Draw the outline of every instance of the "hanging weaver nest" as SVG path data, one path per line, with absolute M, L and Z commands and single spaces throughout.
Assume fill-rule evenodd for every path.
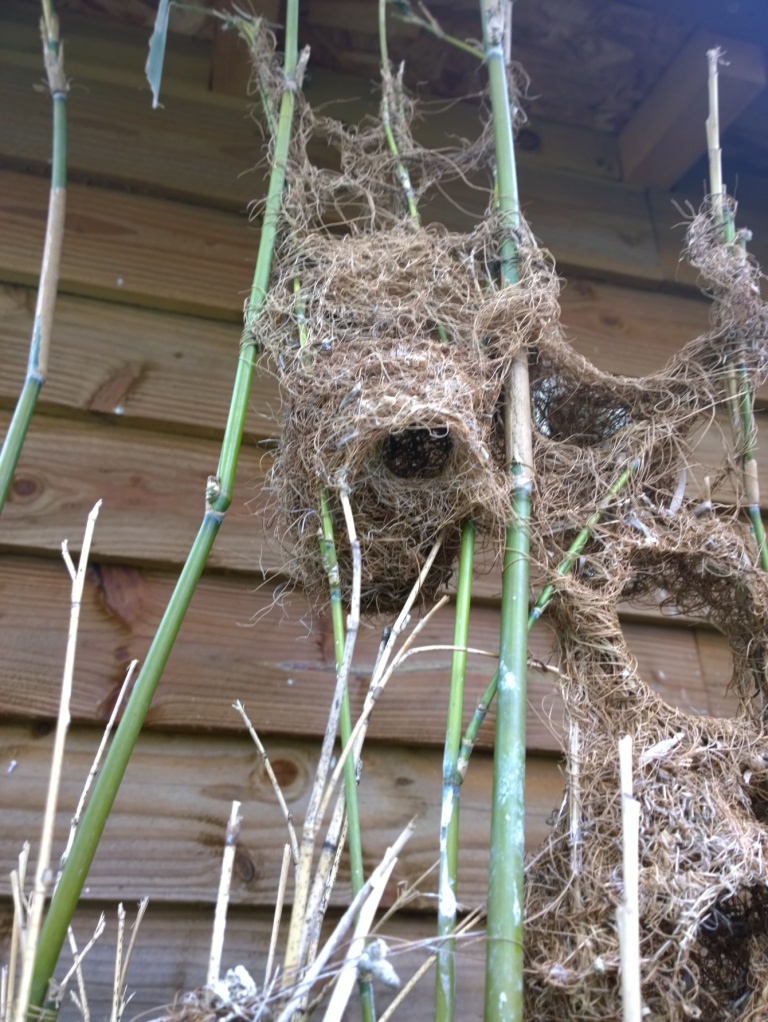
M 621 813 L 615 739 L 622 732 L 633 736 L 637 756 L 635 796 L 641 804 L 640 904 L 643 998 L 653 1020 L 768 1018 L 768 738 L 765 733 L 768 674 L 768 588 L 737 518 L 713 515 L 710 502 L 685 496 L 686 472 L 695 461 L 696 437 L 744 377 L 754 387 L 767 376 L 768 316 L 759 295 L 760 273 L 741 242 L 722 244 L 721 209 L 708 203 L 688 227 L 688 253 L 713 301 L 711 330 L 678 353 L 664 369 L 640 380 L 604 373 L 570 348 L 559 325 L 558 284 L 552 264 L 523 223 L 513 237 L 521 261 L 518 284 L 495 287 L 503 225 L 492 215 L 466 236 L 409 223 L 400 176 L 380 125 L 353 132 L 302 109 L 300 133 L 292 153 L 273 287 L 255 328 L 287 398 L 284 430 L 271 477 L 282 528 L 291 540 L 294 571 L 315 599 L 326 592 L 326 572 L 317 543 L 319 490 L 328 489 L 338 537 L 345 533 L 333 493 L 341 486 L 349 491 L 362 546 L 364 611 L 398 608 L 438 533 L 446 537 L 425 597 L 446 583 L 453 568 L 461 522 L 472 517 L 497 549 L 511 510 L 503 427 L 504 386 L 514 360 L 524 352 L 529 366 L 533 417 L 532 569 L 557 583 L 553 608 L 563 658 L 565 711 L 574 735 L 567 798 L 549 839 L 528 866 L 526 912 L 527 1014 L 538 1022 L 621 1018 L 615 909 L 621 900 Z M 652 596 L 712 624 L 729 638 L 742 714 L 734 722 L 690 716 L 669 707 L 644 684 L 624 640 L 615 608 L 620 600 Z M 397 83 L 385 76 L 384 93 L 417 198 L 434 185 L 488 161 L 487 137 L 458 153 L 426 153 L 410 139 L 408 103 Z M 575 572 L 562 578 L 553 573 L 570 543 L 629 464 L 632 477 L 593 531 Z M 729 476 L 740 498 L 737 468 L 750 438 L 742 435 L 730 448 L 713 484 Z M 312 166 L 306 155 L 309 139 L 322 140 L 339 155 L 333 171 Z M 340 544 L 342 587 L 349 592 L 350 568 Z
M 255 328 L 260 346 L 276 369 L 286 404 L 283 429 L 270 480 L 281 527 L 291 546 L 291 567 L 311 599 L 327 600 L 327 568 L 318 544 L 320 489 L 327 490 L 335 528 L 343 591 L 348 595 L 352 568 L 336 493 L 341 486 L 350 494 L 363 559 L 362 611 L 385 612 L 400 608 L 439 534 L 443 543 L 422 595 L 427 600 L 449 581 L 458 549 L 461 524 L 470 517 L 498 549 L 509 514 L 509 481 L 499 427 L 502 389 L 512 358 L 544 332 L 557 309 L 557 282 L 549 261 L 523 226 L 516 241 L 522 255 L 520 285 L 500 292 L 491 284 L 499 255 L 499 225 L 490 218 L 469 235 L 454 234 L 439 227 L 418 227 L 408 215 L 404 190 L 381 123 L 356 131 L 302 109 L 283 208 L 275 271 L 267 302 Z M 399 83 L 387 78 L 384 91 L 416 199 L 439 183 L 488 163 L 488 140 L 485 135 L 472 147 L 447 154 L 420 149 L 410 137 L 408 103 Z M 307 145 L 321 142 L 337 154 L 338 170 L 320 170 L 307 159 Z
M 616 910 L 623 898 L 621 816 L 616 737 L 631 734 L 635 751 L 634 796 L 640 804 L 640 904 L 642 997 L 651 1022 L 696 1018 L 712 1022 L 768 1018 L 768 582 L 738 521 L 673 492 L 674 481 L 691 456 L 688 439 L 695 424 L 723 402 L 731 364 L 740 363 L 753 385 L 765 378 L 768 318 L 759 294 L 760 273 L 738 242 L 728 247 L 720 242 L 719 217 L 708 204 L 689 226 L 689 258 L 701 271 L 713 300 L 711 333 L 688 346 L 660 373 L 634 382 L 603 376 L 571 354 L 554 356 L 531 376 L 539 436 L 535 461 L 548 501 L 559 474 L 568 475 L 554 497 L 568 540 L 588 512 L 586 504 L 576 515 L 564 510 L 590 479 L 594 494 L 606 493 L 616 466 L 634 452 L 639 464 L 632 489 L 595 531 L 577 571 L 556 581 L 558 593 L 552 604 L 564 676 L 563 693 L 570 733 L 567 794 L 549 839 L 530 864 L 526 880 L 526 1011 L 537 1022 L 622 1019 Z M 714 626 L 729 639 L 733 666 L 731 686 L 740 698 L 741 714 L 733 721 L 688 715 L 670 707 L 643 682 L 623 637 L 615 607 L 624 599 L 651 599 Z M 551 573 L 553 534 L 539 524 L 538 570 Z M 742 451 L 739 443 L 726 460 L 735 465 Z M 612 412 L 599 396 L 613 390 Z

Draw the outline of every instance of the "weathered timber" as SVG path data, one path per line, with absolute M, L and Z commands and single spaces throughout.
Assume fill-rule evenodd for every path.
M 298 592 L 283 607 L 273 604 L 273 588 L 248 578 L 207 576 L 202 579 L 146 720 L 155 729 L 241 730 L 240 720 L 230 707 L 237 698 L 243 701 L 260 730 L 270 734 L 321 736 L 335 683 L 332 631 L 326 614 L 312 613 Z M 0 717 L 38 720 L 55 718 L 69 617 L 69 580 L 62 562 L 5 556 L 0 561 Z M 94 562 L 90 569 L 84 593 L 72 705 L 74 720 L 102 725 L 110 714 L 130 659 L 143 659 L 174 584 L 173 574 Z M 377 702 L 369 734 L 373 739 L 439 746 L 444 740 L 451 650 L 434 648 L 406 659 Z M 706 676 L 696 648 L 696 633 L 683 628 L 625 622 L 624 633 L 646 681 L 669 701 L 687 712 L 705 713 L 718 702 L 725 682 L 708 665 Z M 528 749 L 555 752 L 563 748 L 562 707 L 555 674 L 532 666 L 528 680 Z M 349 680 L 353 715 L 361 709 L 378 646 L 381 624 L 363 627 Z M 471 647 L 495 652 L 499 617 L 496 607 L 478 606 L 471 612 Z M 464 712 L 467 720 L 495 668 L 491 657 L 469 656 Z M 452 614 L 448 607 L 434 617 L 419 636 L 416 646 L 451 646 Z M 554 637 L 545 620 L 531 632 L 531 656 L 544 664 L 557 665 Z M 479 746 L 490 747 L 493 733 L 493 714 L 480 733 Z
M 83 185 L 70 186 L 60 291 L 240 322 L 245 291 L 249 284 L 259 233 L 244 215 L 219 210 L 190 207 L 183 203 Z M 555 171 L 544 169 L 522 177 L 527 209 L 539 234 L 565 271 L 672 288 L 695 285 L 695 273 L 678 261 L 682 234 L 669 229 L 682 218 L 666 196 L 653 198 L 656 222 L 651 221 L 644 192 L 618 184 L 570 174 L 565 180 Z M 0 282 L 35 284 L 39 269 L 47 185 L 42 178 L 0 170 Z M 756 214 L 751 219 L 757 236 L 752 248 L 759 259 L 768 249 L 768 232 L 759 229 L 766 218 Z M 452 208 L 446 197 L 432 204 L 438 218 Z M 466 204 L 481 216 L 485 200 L 472 199 Z M 740 222 L 749 219 L 752 204 L 748 205 Z
M 702 631 L 697 631 L 696 636 L 697 650 L 705 682 L 709 695 L 712 716 L 734 716 L 737 711 L 737 699 L 735 693 L 729 690 L 732 673 L 731 657 L 728 645 L 724 638 L 717 633 Z
M 263 137 L 247 114 L 254 101 L 250 88 L 250 58 L 234 32 L 214 27 L 209 67 L 210 40 L 185 40 L 173 31 L 162 88 L 165 110 L 153 112 L 143 71 L 147 35 L 106 20 L 98 21 L 66 11 L 67 66 L 85 88 L 77 91 L 70 115 L 72 120 L 71 174 L 104 175 L 115 181 L 128 178 L 169 194 L 187 194 L 202 202 L 234 208 L 252 197 L 261 177 L 246 173 L 259 158 Z M 39 39 L 35 12 L 24 6 L 25 20 L 14 3 L 8 13 L 1 12 L 0 72 L 9 101 L 0 112 L 2 158 L 42 168 L 47 160 L 47 106 L 32 90 L 39 77 Z M 520 149 L 520 164 L 534 167 L 547 166 L 617 180 L 620 175 L 617 139 L 611 134 L 537 116 L 528 127 Z M 304 86 L 309 102 L 350 124 L 379 112 L 378 67 L 362 77 L 319 66 L 313 58 Z M 450 105 L 418 88 L 419 115 L 414 124 L 415 138 L 430 149 L 455 144 L 457 138 L 476 138 L 483 119 L 479 101 L 459 101 Z M 130 148 L 111 146 L 116 109 L 132 138 Z M 276 0 L 257 6 L 272 23 L 279 21 Z M 174 160 L 174 151 L 187 144 L 191 160 Z M 103 53 L 95 48 L 95 25 L 103 35 Z M 194 126 L 186 142 L 179 137 L 194 115 Z M 365 14 L 358 4 L 356 17 Z M 322 159 L 321 146 L 313 152 Z
M 56 314 L 56 342 L 52 351 L 49 377 L 37 408 L 53 414 L 91 411 L 116 414 L 127 422 L 219 436 L 225 423 L 240 338 L 238 325 L 64 295 L 58 300 Z M 708 303 L 698 299 L 576 279 L 568 281 L 562 292 L 564 330 L 576 349 L 602 369 L 624 375 L 644 375 L 660 368 L 680 347 L 707 329 Z M 12 407 L 25 374 L 35 297 L 32 290 L 12 285 L 0 285 L 0 404 Z M 279 400 L 276 384 L 267 373 L 257 373 L 253 384 L 249 430 L 256 437 L 273 437 L 277 428 Z
M 140 737 L 88 878 L 84 899 L 122 898 L 129 901 L 148 895 L 156 902 L 212 902 L 216 897 L 223 834 L 233 798 L 241 801 L 243 818 L 231 903 L 270 906 L 276 890 L 286 826 L 258 752 L 248 735 L 210 736 L 148 732 Z M 391 904 L 397 882 L 414 882 L 438 857 L 442 750 L 373 744 L 366 746 L 359 795 L 365 865 L 369 872 L 411 817 L 418 816 L 416 833 L 399 860 L 386 901 Z M 37 840 L 47 784 L 53 735 L 49 729 L 26 725 L 1 725 L 0 750 L 3 783 L 0 787 L 0 894 L 9 894 L 9 875 L 24 840 Z M 462 850 L 460 856 L 460 899 L 474 905 L 485 898 L 492 764 L 488 753 L 476 754 L 462 788 Z M 269 741 L 266 748 L 291 814 L 300 825 L 305 810 L 320 744 L 286 739 Z M 527 838 L 530 849 L 542 841 L 548 830 L 547 817 L 562 801 L 563 780 L 557 759 L 529 756 L 527 775 Z M 59 854 L 101 733 L 95 728 L 73 728 L 68 739 L 54 853 Z M 333 896 L 334 904 L 349 904 L 348 874 L 343 873 Z M 421 890 L 434 892 L 434 874 Z M 221 679 L 212 671 L 211 686 Z
M 105 503 L 93 541 L 93 557 L 120 562 L 182 564 L 200 522 L 206 479 L 216 470 L 218 451 L 216 441 L 136 429 L 92 416 L 86 422 L 39 415 L 33 421 L 0 526 L 0 549 L 57 552 L 64 536 L 76 542 L 88 512 L 100 497 Z M 263 490 L 269 461 L 266 450 L 251 443 L 243 447 L 235 498 L 211 557 L 210 566 L 248 572 L 279 572 L 285 569 L 287 555 L 268 523 L 269 495 Z M 723 421 L 716 419 L 701 437 L 695 453 L 696 463 L 689 474 L 689 493 L 700 498 L 702 480 L 722 458 Z M 738 478 L 726 478 L 714 492 L 716 500 L 731 502 Z M 497 593 L 497 574 L 481 575 L 479 594 L 492 596 Z M 768 465 L 760 465 L 761 491 L 768 494 Z M 8 413 L 1 413 L 0 430 L 6 428 Z M 768 428 L 764 415 L 758 415 L 758 426 Z
M 87 514 L 99 498 L 104 501 L 92 548 L 92 557 L 128 561 L 135 564 L 155 562 L 178 565 L 183 563 L 203 516 L 206 480 L 217 468 L 218 444 L 212 441 L 124 428 L 93 417 L 85 422 L 37 415 L 31 425 L 0 526 L 0 548 L 56 552 L 65 537 L 77 548 Z M 264 531 L 264 452 L 247 443 L 241 450 L 238 495 L 230 509 L 208 563 L 212 566 L 254 571 L 280 568 L 285 558 L 271 531 Z M 0 431 L 5 429 L 9 415 L 0 415 Z
M 259 235 L 244 216 L 166 200 L 75 184 L 68 187 L 66 229 L 59 291 L 242 322 L 242 308 L 252 276 Z M 48 188 L 46 180 L 26 174 L 0 171 L 0 279 L 9 283 L 36 284 L 39 272 Z
M 201 987 L 206 980 L 213 913 L 211 906 L 170 905 L 151 902 L 140 930 L 127 979 L 131 1000 L 126 1014 L 130 1019 L 159 1017 L 161 1006 L 172 1004 L 175 996 Z M 106 917 L 106 932 L 87 957 L 83 969 L 92 1018 L 109 1019 L 112 1003 L 111 977 L 113 973 L 116 936 L 116 899 L 108 903 L 82 904 L 75 917 L 74 930 L 81 949 L 92 934 L 102 911 Z M 221 971 L 243 964 L 261 988 L 272 926 L 271 910 L 232 905 L 228 914 Z M 381 932 L 389 947 L 389 959 L 404 983 L 433 950 L 436 923 L 433 914 L 404 911 L 385 923 Z M 466 1022 L 482 1018 L 482 970 L 476 966 L 483 953 L 481 925 L 457 942 L 457 1013 Z M 432 972 L 419 982 L 397 1013 L 399 1022 L 421 1022 L 432 1013 L 434 995 Z M 0 956 L 7 957 L 12 909 L 9 901 L 0 902 Z M 67 998 L 57 1016 L 63 1022 L 81 1022 L 82 1017 Z M 376 1003 L 379 1013 L 393 1000 L 394 992 L 376 984 Z M 56 975 L 60 979 L 68 969 L 72 959 L 68 950 L 64 951 Z M 337 922 L 340 912 L 334 908 L 328 913 L 325 934 Z M 134 921 L 135 905 L 126 902 L 127 925 Z M 277 953 L 284 947 L 285 932 Z
M 220 438 L 224 429 L 239 350 L 241 330 L 237 324 L 142 309 L 126 305 L 64 295 L 57 301 L 55 343 L 52 348 L 49 376 L 38 403 L 38 412 L 71 416 L 91 412 L 120 417 L 122 422 Z M 25 373 L 35 298 L 33 290 L 11 285 L 0 285 L 0 404 L 13 407 Z M 258 372 L 253 380 L 248 436 L 262 438 L 274 435 L 280 400 L 276 384 L 267 372 Z

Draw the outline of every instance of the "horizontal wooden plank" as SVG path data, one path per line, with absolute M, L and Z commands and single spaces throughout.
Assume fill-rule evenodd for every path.
M 83 422 L 38 415 L 31 425 L 0 528 L 0 545 L 8 549 L 58 551 L 62 539 L 80 536 L 87 513 L 100 497 L 106 504 L 94 540 L 94 556 L 120 561 L 182 563 L 201 520 L 205 481 L 218 465 L 218 445 L 213 441 L 140 430 L 95 419 Z M 263 449 L 248 443 L 243 449 L 235 498 L 212 554 L 211 566 L 245 570 L 282 571 L 286 555 L 265 525 L 264 510 L 269 498 L 263 490 L 267 461 Z M 725 424 L 717 419 L 697 442 L 688 491 L 697 495 L 703 477 L 720 463 Z M 726 479 L 716 492 L 716 499 L 731 501 L 734 485 Z M 768 495 L 768 463 L 759 460 L 759 476 L 762 493 Z M 480 583 L 484 595 L 495 595 L 498 578 L 491 576 Z M 768 424 L 764 415 L 757 416 L 758 436 L 765 436 Z M 9 415 L 0 414 L 0 428 L 5 428 Z M 147 527 L 146 515 L 151 515 L 151 528 Z
M 226 419 L 241 334 L 238 325 L 64 295 L 58 299 L 48 382 L 40 395 L 40 409 L 120 414 L 125 421 L 221 434 Z M 561 295 L 566 334 L 574 347 L 602 369 L 624 375 L 643 375 L 661 368 L 677 349 L 707 328 L 708 304 L 702 300 L 577 279 L 568 282 Z M 0 401 L 8 407 L 16 400 L 26 368 L 35 294 L 22 286 L 0 285 Z M 273 436 L 279 402 L 277 386 L 270 376 L 257 372 L 252 389 L 249 429 L 255 436 Z
M 47 381 L 38 401 L 38 411 L 70 415 L 93 412 L 120 417 L 121 421 L 211 436 L 223 435 L 239 353 L 241 331 L 238 325 L 64 295 L 57 301 L 54 338 Z M 14 285 L 0 285 L 0 405 L 13 407 L 25 376 L 34 309 L 34 292 Z M 257 372 L 252 385 L 247 430 L 248 437 L 266 437 L 274 434 L 280 399 L 275 381 L 267 373 Z
M 192 991 L 205 984 L 211 940 L 212 908 L 150 903 L 139 932 L 127 980 L 130 999 L 126 1018 L 158 1018 L 162 1007 L 171 1004 L 176 996 Z M 115 902 L 82 905 L 75 916 L 74 931 L 81 948 L 93 932 L 102 910 L 106 917 L 105 934 L 89 954 L 83 968 L 92 1017 L 96 1019 L 109 1018 L 112 1007 L 111 978 L 113 974 L 117 925 Z M 272 913 L 266 909 L 232 906 L 228 913 L 221 972 L 242 964 L 262 987 L 272 926 Z M 389 959 L 404 983 L 431 952 L 437 924 L 432 916 L 398 912 L 380 931 L 389 948 Z M 483 951 L 477 929 L 457 943 L 457 1015 L 465 1022 L 480 1022 L 482 1015 Z M 416 986 L 396 1015 L 403 1022 L 420 1022 L 432 1014 L 434 1002 L 434 971 L 430 971 Z M 10 902 L 0 902 L 0 955 L 7 959 L 11 912 Z M 395 994 L 377 983 L 375 991 L 377 1012 L 382 1013 Z M 57 1016 L 63 1022 L 81 1022 L 81 1016 L 67 998 Z M 55 976 L 62 978 L 72 961 L 68 950 L 63 953 Z M 339 910 L 328 912 L 326 931 L 339 920 Z M 345 1017 L 352 1021 L 359 1011 L 353 994 L 352 1004 Z M 129 926 L 135 917 L 135 905 L 125 904 Z M 285 943 L 278 945 L 278 954 Z
M 154 111 L 143 71 L 145 47 L 134 49 L 132 71 L 123 70 L 125 46 L 120 47 L 118 68 L 95 59 L 92 63 L 72 62 L 67 45 L 67 68 L 82 87 L 73 91 L 68 106 L 69 133 L 68 170 L 71 179 L 126 185 L 156 194 L 228 209 L 242 210 L 249 201 L 264 194 L 263 172 L 251 171 L 263 156 L 264 132 L 248 111 L 253 102 L 244 88 L 239 96 L 229 96 L 172 76 L 162 82 L 163 107 Z M 50 104 L 45 94 L 34 90 L 41 73 L 38 39 L 34 54 L 12 48 L 10 42 L 0 48 L 0 84 L 9 101 L 0 112 L 0 160 L 43 173 L 50 161 Z M 547 166 L 616 180 L 620 174 L 616 138 L 607 134 L 545 121 L 528 128 L 521 147 L 521 167 Z M 374 82 L 316 67 L 307 78 L 307 98 L 314 105 L 350 124 L 378 113 L 379 91 Z M 413 128 L 419 142 L 429 148 L 444 148 L 460 138 L 474 139 L 481 131 L 482 117 L 478 103 L 455 103 L 446 111 L 444 102 L 421 96 L 421 113 Z M 130 147 L 114 145 L 115 122 L 131 141 Z M 312 147 L 312 156 L 322 163 L 328 158 L 325 147 Z
M 31 424 L 0 525 L 0 549 L 58 551 L 65 537 L 77 549 L 87 514 L 99 498 L 104 501 L 92 548 L 94 557 L 115 558 L 137 564 L 155 561 L 171 564 L 183 563 L 203 517 L 206 479 L 217 470 L 219 445 L 212 441 L 125 428 L 93 418 L 85 422 L 37 416 Z M 227 515 L 209 560 L 210 566 L 252 571 L 281 568 L 284 558 L 277 542 L 264 533 L 263 451 L 246 443 L 240 454 L 238 493 Z M 8 414 L 0 415 L 0 430 L 7 428 Z
M 241 720 L 230 707 L 237 698 L 245 703 L 258 729 L 266 734 L 322 736 L 335 682 L 331 626 L 326 614 L 313 614 L 297 593 L 284 609 L 274 605 L 271 588 L 255 589 L 251 578 L 203 577 L 147 717 L 148 726 L 157 729 L 203 729 L 238 732 Z M 4 556 L 0 565 L 0 716 L 51 720 L 57 711 L 69 616 L 70 583 L 63 565 L 52 561 Z M 76 721 L 101 724 L 109 717 L 130 659 L 143 660 L 176 581 L 173 574 L 95 562 L 88 573 L 81 616 L 72 711 Z M 444 741 L 451 657 L 450 649 L 432 649 L 406 659 L 379 699 L 368 734 L 375 740 L 440 746 Z M 686 712 L 707 713 L 722 684 L 710 673 L 711 690 L 706 687 L 696 648 L 696 632 L 680 628 L 626 622 L 625 635 L 648 684 Z M 530 751 L 561 751 L 562 708 L 555 675 L 532 667 L 528 677 L 527 745 Z M 362 707 L 380 637 L 380 627 L 368 625 L 359 636 L 350 681 L 351 707 L 356 715 Z M 468 660 L 463 716 L 467 722 L 496 667 L 492 658 L 472 655 Z M 498 608 L 478 605 L 471 614 L 470 646 L 492 652 L 498 649 Z M 441 609 L 422 631 L 415 645 L 451 647 L 452 609 Z M 531 631 L 530 655 L 544 663 L 557 664 L 554 637 L 546 621 Z M 492 711 L 480 734 L 480 747 L 491 746 L 495 717 Z
M 155 902 L 214 902 L 216 895 L 223 837 L 232 799 L 241 800 L 243 817 L 231 902 L 253 906 L 273 904 L 287 830 L 258 752 L 248 736 L 207 736 L 145 732 L 140 738 L 119 791 L 87 881 L 84 898 L 134 900 L 148 894 Z M 438 857 L 442 751 L 372 744 L 366 746 L 359 795 L 364 863 L 368 873 L 412 816 L 418 816 L 417 830 L 398 863 L 385 901 L 391 903 L 398 882 L 414 882 Z M 24 840 L 36 841 L 47 785 L 53 735 L 33 726 L 1 725 L 0 734 L 0 810 L 4 823 L 0 837 L 0 894 L 9 894 L 8 876 Z M 473 760 L 461 793 L 461 842 L 458 897 L 472 905 L 485 898 L 493 758 L 479 751 Z M 272 739 L 267 750 L 293 819 L 300 825 L 307 804 L 319 744 Z M 563 780 L 557 760 L 531 757 L 526 770 L 526 838 L 529 849 L 538 845 L 548 833 L 547 819 L 562 800 Z M 96 729 L 75 728 L 70 731 L 58 813 L 54 855 L 59 855 L 100 735 Z M 334 904 L 344 904 L 349 895 L 348 872 L 343 872 L 334 895 Z M 434 874 L 421 891 L 435 891 Z
M 43 411 L 92 412 L 120 415 L 126 421 L 220 435 L 226 420 L 240 337 L 239 325 L 142 309 L 123 304 L 61 295 L 58 301 L 49 375 L 38 404 Z M 703 300 L 577 279 L 568 281 L 561 296 L 566 335 L 575 348 L 601 368 L 622 375 L 643 375 L 661 368 L 682 345 L 707 329 L 708 303 Z M 28 288 L 0 284 L 0 403 L 10 407 L 16 400 L 26 369 L 35 298 Z M 273 378 L 258 372 L 254 379 L 248 428 L 256 436 L 266 437 L 275 434 L 279 395 Z
M 118 300 L 135 304 L 242 322 L 242 307 L 251 284 L 259 233 L 249 225 L 245 216 L 149 197 L 82 185 L 68 187 L 66 230 L 60 284 L 61 292 Z M 36 284 L 40 264 L 48 190 L 47 181 L 30 175 L 0 170 L 0 280 L 11 283 Z
M 738 702 L 735 694 L 728 688 L 732 674 L 732 665 L 728 644 L 720 634 L 698 631 L 696 635 L 697 648 L 704 679 L 709 695 L 712 716 L 736 716 Z

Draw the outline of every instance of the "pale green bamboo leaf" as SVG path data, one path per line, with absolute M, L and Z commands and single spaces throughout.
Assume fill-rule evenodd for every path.
M 149 42 L 149 51 L 145 67 L 145 73 L 151 88 L 153 97 L 152 105 L 155 110 L 159 105 L 159 95 L 166 49 L 170 7 L 170 0 L 160 0 L 154 26 L 153 32 Z

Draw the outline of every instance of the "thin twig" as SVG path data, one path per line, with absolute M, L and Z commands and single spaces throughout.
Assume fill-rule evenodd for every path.
M 403 1003 L 416 985 L 436 962 L 438 957 L 438 950 L 429 955 L 405 984 L 381 1016 L 379 1016 L 378 1022 L 388 1022 Z M 485 907 L 476 909 L 458 926 L 452 931 L 451 938 L 455 939 L 468 931 L 485 914 Z
M 82 1022 L 90 1022 L 90 1009 L 82 966 L 82 960 L 80 957 L 73 929 L 70 925 L 68 932 L 68 937 L 74 961 L 74 970 L 77 982 L 78 990 L 78 994 L 75 1001 L 82 1018 Z M 62 997 L 62 992 L 65 985 L 62 983 L 59 996 Z
M 390 848 L 388 848 L 383 858 L 359 892 L 353 899 L 319 954 L 296 987 L 293 995 L 275 1022 L 289 1022 L 295 1009 L 302 1003 L 316 980 L 320 976 L 325 965 L 338 946 L 359 912 L 384 874 L 389 873 L 401 850 L 412 834 L 415 826 L 415 818 L 404 829 Z
M 99 766 L 110 735 L 118 716 L 121 705 L 131 683 L 138 660 L 134 659 L 129 666 L 124 680 L 105 728 L 93 762 L 86 780 L 76 809 L 71 821 L 70 831 L 67 844 L 60 860 L 57 883 L 70 852 L 84 808 L 89 790 L 98 772 Z
M 15 1017 L 17 1022 L 25 1022 L 28 1010 L 33 968 L 42 919 L 43 909 L 50 880 L 50 865 L 56 813 L 66 737 L 70 722 L 70 705 L 79 619 L 87 564 L 94 528 L 102 502 L 98 500 L 88 516 L 77 571 L 72 584 L 70 622 L 57 723 L 42 832 L 22 961 L 22 971 Z
M 285 843 L 283 853 L 272 928 L 265 971 L 264 988 L 268 987 L 273 978 L 272 974 L 277 943 L 279 935 L 279 930 L 287 884 L 288 871 L 293 855 L 290 843 Z
M 237 841 L 239 836 L 241 819 L 239 812 L 242 803 L 234 799 L 231 807 L 231 811 L 227 827 L 214 920 L 211 947 L 206 985 L 211 988 L 219 979 L 226 925 L 228 907 Z
M 71 967 L 57 987 L 59 998 L 63 995 L 73 975 L 78 975 L 78 985 L 80 985 L 82 975 L 81 970 L 82 963 L 89 952 L 104 933 L 106 922 L 103 912 L 100 916 L 92 936 L 81 952 L 76 952 L 76 945 L 71 926 L 69 929 L 70 945 L 75 953 L 75 959 Z M 85 997 L 85 992 L 83 988 L 80 993 Z M 87 1011 L 87 998 L 84 1003 Z
M 416 636 L 427 624 L 432 616 L 449 600 L 445 595 L 417 624 L 392 663 L 384 675 L 380 677 L 375 685 L 371 685 L 362 711 L 342 752 L 332 774 L 319 810 L 319 819 L 323 817 L 335 787 L 338 782 L 347 759 L 359 743 L 371 715 L 376 702 L 389 681 L 402 662 L 418 650 L 409 651 L 409 646 Z
M 298 842 L 292 816 L 268 757 L 266 750 L 261 741 L 241 702 L 237 700 L 232 706 L 241 716 L 250 735 L 256 746 L 263 763 L 265 771 L 274 789 L 278 803 L 285 818 L 294 865 L 298 865 L 299 857 Z
M 319 944 L 322 924 L 343 851 L 346 832 L 346 809 L 345 794 L 343 790 L 338 794 L 336 803 L 317 862 L 313 881 L 306 907 L 304 920 L 305 942 L 304 960 L 307 965 L 313 961 Z

